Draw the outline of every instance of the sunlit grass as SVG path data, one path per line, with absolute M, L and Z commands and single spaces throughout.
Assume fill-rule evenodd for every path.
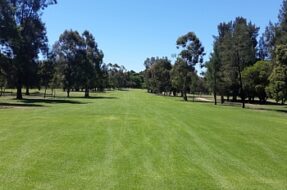
M 32 97 L 19 102 L 11 97 L 0 97 L 0 189 L 60 189 L 149 189 L 261 189 L 287 190 L 287 113 L 277 111 L 277 106 L 272 107 L 273 112 L 258 108 L 244 110 L 239 107 L 221 106 L 215 106 L 211 103 L 201 103 L 183 102 L 180 98 L 164 97 L 151 95 L 139 90 L 109 92 L 100 94 L 92 94 L 92 98 L 88 99 L 81 98 L 84 93 L 71 93 L 74 98 L 68 99 L 64 98 L 65 93 L 61 92 L 56 93 L 62 98 L 49 98 L 45 100 L 41 97 Z

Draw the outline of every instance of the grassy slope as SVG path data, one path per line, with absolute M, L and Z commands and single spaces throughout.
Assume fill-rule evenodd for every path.
M 234 189 L 287 189 L 287 119 L 286 114 L 267 111 L 244 110 L 233 107 L 216 107 L 211 104 L 203 103 L 185 103 L 176 98 L 166 98 L 147 94 L 142 91 L 132 91 L 128 92 L 115 92 L 104 94 L 108 98 L 87 99 L 71 99 L 75 102 L 48 102 L 34 101 L 35 104 L 44 106 L 7 109 L 0 109 L 0 189 L 106 189 Z

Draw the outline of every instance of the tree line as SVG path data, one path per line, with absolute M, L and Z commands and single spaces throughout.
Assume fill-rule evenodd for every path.
M 239 97 L 243 108 L 245 107 L 245 102 L 258 102 L 263 104 L 267 102 L 268 98 L 272 98 L 278 103 L 284 104 L 287 99 L 287 0 L 284 0 L 279 13 L 279 20 L 276 24 L 270 23 L 266 28 L 263 34 L 259 38 L 259 28 L 253 23 L 242 17 L 238 17 L 233 21 L 220 23 L 218 26 L 218 34 L 214 36 L 213 51 L 208 62 L 203 62 L 204 48 L 195 33 L 191 32 L 177 39 L 177 48 L 181 50 L 174 64 L 167 58 L 147 58 L 144 64 L 146 68 L 145 73 L 145 82 L 148 92 L 160 94 L 177 96 L 178 92 L 187 102 L 187 92 L 192 93 L 212 93 L 214 96 L 214 101 L 217 105 L 217 97 L 221 96 L 221 103 L 228 101 L 238 101 Z M 206 68 L 204 73 L 199 75 L 195 69 L 197 65 Z
M 50 50 L 48 46 L 48 41 L 46 28 L 41 19 L 43 12 L 48 6 L 56 4 L 57 0 L 0 0 L 0 89 L 1 87 L 0 96 L 2 95 L 6 88 L 17 88 L 16 99 L 23 99 L 22 88 L 26 89 L 26 95 L 30 94 L 29 89 L 34 88 L 45 89 L 44 97 L 48 88 L 54 89 L 57 88 L 63 88 L 67 93 L 68 98 L 71 91 L 84 91 L 84 96 L 89 97 L 90 90 L 97 91 L 102 91 L 106 89 L 124 88 L 128 87 L 133 88 L 142 88 L 143 82 L 143 74 L 132 71 L 127 71 L 124 67 L 117 64 L 105 64 L 103 61 L 104 55 L 103 51 L 99 49 L 94 36 L 88 31 L 84 31 L 81 35 L 78 31 L 70 30 L 65 30 Z

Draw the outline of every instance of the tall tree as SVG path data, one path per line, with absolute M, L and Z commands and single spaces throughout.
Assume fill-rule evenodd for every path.
M 269 83 L 268 79 L 272 71 L 272 65 L 270 61 L 259 61 L 253 65 L 244 69 L 242 73 L 242 75 L 244 83 L 244 87 L 246 94 L 246 95 L 249 99 L 249 101 L 254 101 L 254 98 L 258 96 L 260 103 L 266 103 L 267 99 L 267 95 L 265 90 Z
M 160 94 L 163 93 L 166 95 L 171 90 L 170 73 L 170 72 L 172 68 L 171 62 L 166 58 L 161 58 L 163 59 L 157 59 L 155 63 L 151 66 L 150 70 L 151 74 L 151 87 L 154 93 Z
M 213 46 L 213 52 L 210 57 L 210 59 L 205 65 L 205 66 L 207 69 L 206 75 L 207 79 L 209 85 L 212 90 L 214 98 L 214 104 L 217 105 L 217 94 L 220 90 L 223 85 L 222 83 L 221 74 L 221 69 L 222 65 L 220 60 L 218 43 L 218 39 L 216 36 L 215 39 Z
M 177 42 L 177 48 L 181 50 L 180 55 L 181 59 L 185 61 L 188 67 L 181 67 L 189 70 L 183 72 L 179 72 L 183 75 L 179 76 L 183 79 L 183 97 L 186 102 L 188 100 L 187 95 L 187 89 L 189 85 L 188 82 L 188 77 L 187 75 L 189 72 L 194 70 L 195 65 L 200 64 L 202 65 L 203 61 L 203 56 L 205 55 L 204 50 L 204 48 L 195 33 L 191 32 L 188 33 L 178 38 L 176 44 Z
M 104 56 L 102 51 L 98 49 L 98 46 L 93 35 L 88 31 L 85 31 L 82 35 L 84 41 L 85 51 L 86 52 L 83 52 L 85 57 L 83 57 L 84 61 L 81 68 L 82 72 L 81 77 L 84 89 L 85 89 L 85 98 L 89 97 L 89 90 L 96 86 L 95 81 L 100 78 L 96 75 L 100 75 L 100 69 L 102 62 L 103 56 Z
M 10 72 L 10 74 L 15 76 L 15 81 L 17 89 L 17 99 L 22 99 L 22 88 L 24 84 L 28 85 L 30 79 L 25 78 L 30 71 L 30 64 L 33 64 L 38 55 L 40 51 L 45 54 L 47 51 L 47 44 L 46 29 L 44 24 L 41 20 L 41 16 L 44 9 L 50 5 L 56 3 L 56 0 L 2 0 L 1 4 L 8 10 L 3 13 L 4 14 L 5 24 L 9 22 L 9 27 L 0 29 L 5 31 L 3 32 L 14 34 L 10 37 L 4 38 L 4 42 L 6 51 L 6 55 L 12 59 L 13 68 Z
M 83 61 L 83 54 L 85 46 L 80 34 L 76 31 L 71 31 L 73 30 L 68 31 L 66 30 L 60 37 L 58 41 L 55 44 L 53 48 L 53 56 L 56 62 L 58 62 L 60 66 L 60 71 L 63 77 L 63 86 L 67 93 L 67 97 L 70 97 L 70 92 L 72 88 L 76 86 L 76 79 L 81 75 L 78 71 L 79 67 L 79 61 Z
M 234 22 L 225 23 L 221 23 L 218 28 L 219 32 L 218 38 L 219 54 L 220 59 L 222 63 L 222 73 L 225 89 L 225 93 L 227 96 L 232 95 L 234 102 L 239 95 L 242 100 L 242 107 L 245 108 L 245 95 L 243 82 L 242 77 L 242 71 L 247 67 L 252 65 L 256 62 L 257 48 L 256 50 L 257 44 L 258 28 L 250 22 L 248 23 L 246 19 L 241 17 L 237 17 Z
M 268 94 L 278 102 L 281 101 L 283 105 L 284 104 L 287 98 L 287 45 L 278 45 L 276 46 L 275 55 L 275 67 L 269 79 L 270 80 L 270 84 L 267 89 Z
M 177 58 L 177 59 L 171 71 L 171 79 L 172 87 L 177 90 L 175 91 L 179 91 L 181 92 L 181 96 L 183 97 L 186 102 L 187 100 L 187 96 L 186 92 L 188 87 L 191 83 L 191 73 L 194 72 L 193 68 L 190 67 L 185 60 L 181 58 Z

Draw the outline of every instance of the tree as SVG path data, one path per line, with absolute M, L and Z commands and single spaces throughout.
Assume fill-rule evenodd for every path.
M 40 83 L 41 86 L 44 86 L 45 91 L 44 94 L 44 98 L 46 98 L 46 93 L 49 86 L 51 86 L 52 80 L 53 80 L 55 76 L 55 65 L 53 61 L 51 60 L 44 60 L 46 61 L 41 61 L 39 64 L 39 69 Z
M 170 76 L 170 72 L 172 68 L 171 62 L 166 58 L 161 58 L 163 59 L 157 59 L 154 64 L 150 67 L 151 79 L 151 87 L 153 92 L 159 94 L 163 93 L 165 94 L 169 92 L 170 92 L 171 88 Z
M 243 82 L 242 77 L 242 71 L 247 67 L 252 65 L 256 62 L 256 58 L 257 50 L 256 48 L 257 44 L 258 28 L 250 22 L 248 23 L 246 19 L 241 17 L 237 17 L 234 22 L 225 23 L 221 23 L 218 27 L 219 34 L 217 38 L 218 38 L 218 52 L 220 60 L 222 65 L 221 70 L 221 75 L 224 83 L 225 93 L 228 97 L 231 95 L 233 96 L 233 101 L 236 101 L 237 97 L 240 96 L 242 100 L 242 107 L 245 108 L 245 94 Z
M 179 68 L 177 69 L 180 69 L 174 73 L 182 74 L 181 75 L 177 77 L 181 78 L 180 81 L 183 81 L 183 87 L 182 91 L 184 100 L 187 101 L 187 89 L 189 85 L 188 82 L 188 78 L 187 74 L 190 72 L 194 71 L 194 68 L 198 63 L 202 65 L 203 61 L 203 56 L 205 55 L 204 51 L 204 47 L 202 45 L 200 41 L 197 37 L 195 33 L 191 32 L 188 33 L 178 38 L 176 44 L 177 42 L 177 49 L 181 49 L 180 56 L 182 60 L 178 62 L 181 63 Z M 184 61 L 187 62 L 185 66 L 180 62 Z M 185 71 L 182 69 L 186 69 Z
M 82 72 L 81 77 L 82 81 L 82 85 L 85 89 L 85 98 L 89 97 L 89 90 L 96 86 L 95 80 L 96 81 L 100 78 L 96 75 L 100 75 L 100 69 L 102 62 L 104 56 L 102 51 L 98 49 L 98 46 L 93 35 L 89 32 L 85 31 L 82 36 L 82 37 L 84 41 L 84 47 L 83 58 L 83 63 L 81 66 L 81 70 Z
M 222 68 L 221 68 L 222 66 L 219 55 L 218 38 L 215 37 L 215 41 L 213 47 L 213 53 L 211 54 L 209 62 L 206 63 L 205 66 L 207 69 L 206 76 L 208 85 L 212 90 L 214 98 L 214 104 L 217 105 L 217 94 L 220 90 L 223 85 L 222 82 L 221 76 L 221 72 L 220 72 Z
M 270 84 L 267 89 L 268 94 L 278 102 L 281 101 L 283 105 L 284 104 L 287 98 L 287 45 L 278 45 L 276 46 L 275 55 L 275 67 L 270 77 L 269 78 Z
M 276 38 L 276 34 L 278 30 L 278 28 L 277 24 L 272 24 L 274 23 L 269 22 L 269 24 L 265 29 L 264 33 L 262 35 L 261 40 L 260 38 L 261 44 L 259 47 L 259 55 L 261 52 L 261 54 L 265 55 L 268 60 L 271 60 L 273 56 L 275 49 Z M 260 56 L 259 57 L 260 59 Z
M 246 94 L 249 99 L 249 101 L 253 100 L 254 102 L 254 98 L 258 96 L 260 103 L 266 103 L 267 99 L 267 95 L 265 90 L 269 84 L 269 80 L 268 79 L 272 71 L 272 63 L 269 61 L 258 61 L 257 63 L 252 66 L 245 68 L 242 74 L 243 79 L 244 83 L 244 89 L 246 90 Z
M 63 87 L 67 92 L 67 97 L 70 97 L 70 92 L 72 88 L 76 86 L 76 80 L 79 75 L 78 71 L 79 67 L 79 61 L 83 61 L 82 58 L 83 60 L 82 53 L 83 55 L 84 44 L 80 35 L 77 31 L 73 31 L 72 30 L 68 31 L 65 31 L 60 37 L 58 41 L 54 45 L 52 53 L 55 60 L 59 65 L 62 78 Z
M 275 46 L 285 44 L 287 40 L 287 0 L 283 0 L 280 11 L 278 16 L 279 22 L 275 27 L 275 35 L 274 42 Z
M 283 104 L 286 102 L 287 98 L 287 67 L 284 65 L 280 65 L 274 69 L 269 79 L 270 80 L 270 84 L 267 89 L 267 92 L 270 97 L 274 98 L 277 103 L 281 101 L 282 105 Z
M 35 59 L 37 59 L 40 51 L 45 54 L 47 51 L 47 44 L 46 29 L 44 24 L 41 20 L 42 11 L 51 4 L 55 4 L 57 0 L 1 0 L 1 14 L 4 15 L 0 17 L 4 19 L 4 27 L 1 27 L 1 32 L 3 31 L 4 38 L 1 34 L 1 44 L 4 45 L 4 56 L 11 58 L 13 66 L 11 70 L 9 70 L 9 75 L 13 75 L 14 77 L 15 84 L 17 88 L 17 99 L 22 99 L 22 88 L 24 84 L 29 85 L 29 80 L 26 76 L 30 74 L 30 64 L 34 63 Z
M 150 57 L 152 58 L 147 58 L 144 62 L 145 70 L 144 75 L 145 87 L 146 87 L 148 92 L 151 93 L 153 93 L 152 88 L 152 77 L 150 67 L 151 69 L 151 66 L 160 58 Z
M 259 28 L 258 28 L 250 22 L 251 23 L 247 23 L 246 19 L 240 17 L 235 19 L 234 26 L 234 42 L 235 58 L 234 62 L 238 72 L 240 88 L 240 94 L 242 101 L 242 107 L 245 108 L 245 92 L 242 77 L 242 72 L 244 68 L 249 66 L 255 63 L 256 61 L 256 51 L 257 41 L 256 39 L 258 35 Z
M 181 93 L 182 98 L 183 97 L 186 102 L 187 100 L 187 96 L 186 92 L 189 85 L 190 85 L 191 81 L 192 72 L 194 72 L 193 68 L 191 68 L 191 66 L 187 64 L 187 62 L 181 58 L 177 58 L 177 59 L 171 71 L 171 79 L 172 87 L 178 91 L 182 92 Z

